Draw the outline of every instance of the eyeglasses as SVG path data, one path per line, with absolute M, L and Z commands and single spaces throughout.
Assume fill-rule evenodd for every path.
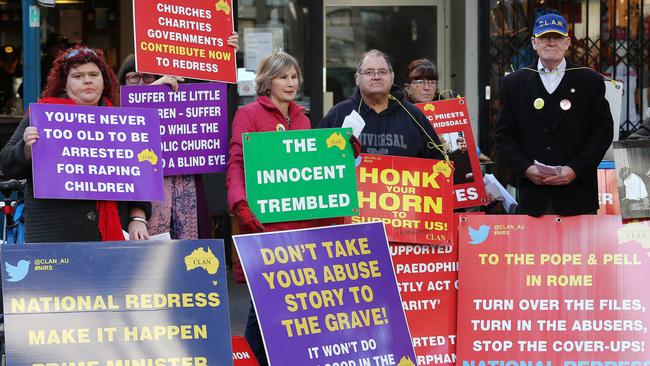
M 149 84 L 154 82 L 157 78 L 157 76 L 152 74 L 144 74 L 134 73 L 132 74 L 127 74 L 126 76 L 126 80 L 128 84 L 139 84 L 142 80 L 145 84 Z
M 81 53 L 81 52 L 85 53 L 89 53 L 95 56 L 97 56 L 96 52 L 91 49 L 87 48 L 83 48 L 81 49 L 75 49 L 68 53 L 64 58 L 66 60 L 67 60 L 72 57 L 74 57 Z
M 429 80 L 423 79 L 420 79 L 416 80 L 411 80 L 410 83 L 416 86 L 421 87 L 426 86 L 430 87 L 438 85 L 437 84 L 437 80 Z
M 359 71 L 358 73 L 364 76 L 369 78 L 374 76 L 377 75 L 380 77 L 386 77 L 390 72 L 389 70 L 385 69 L 376 69 L 378 70 L 370 69 L 366 69 L 368 70 Z

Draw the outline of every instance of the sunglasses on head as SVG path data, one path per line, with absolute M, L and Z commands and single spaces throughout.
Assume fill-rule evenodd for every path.
M 72 57 L 74 57 L 81 53 L 81 52 L 85 53 L 89 53 L 95 56 L 97 56 L 96 52 L 91 49 L 87 48 L 83 48 L 81 49 L 75 49 L 68 53 L 64 58 L 66 60 L 67 60 Z

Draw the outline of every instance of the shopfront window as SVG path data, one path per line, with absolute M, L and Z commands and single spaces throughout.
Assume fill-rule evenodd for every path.
M 396 84 L 401 85 L 405 80 L 404 74 L 407 66 L 412 60 L 425 57 L 438 64 L 439 48 L 438 6 L 390 6 L 366 6 L 361 4 L 356 6 L 326 6 L 325 11 L 326 45 L 326 91 L 333 93 L 333 104 L 350 97 L 354 88 L 354 76 L 356 65 L 361 54 L 370 49 L 378 49 L 388 54 L 393 64 Z
M 112 0 L 93 0 L 91 1 L 80 1 L 76 4 L 58 4 L 53 8 L 41 7 L 43 41 L 46 42 L 51 35 L 59 35 L 66 38 L 69 43 L 81 43 L 104 50 L 108 64 L 116 70 L 121 61 L 118 54 L 119 38 L 120 23 L 118 21 L 120 2 Z
M 19 2 L 0 2 L 0 107 L 0 115 L 18 115 L 22 110 L 21 100 L 17 96 L 17 92 L 22 81 L 21 46 L 22 42 L 22 25 L 21 10 Z
M 306 39 L 308 32 L 307 16 L 309 4 L 307 0 L 239 0 L 238 5 L 238 26 L 241 47 L 238 56 L 238 84 L 239 104 L 243 105 L 249 103 L 255 99 L 255 93 L 254 80 L 259 61 L 271 52 L 282 51 L 289 53 L 296 58 L 303 72 L 305 81 L 295 101 L 310 111 L 310 99 L 309 90 L 311 75 L 305 71 L 308 67 Z

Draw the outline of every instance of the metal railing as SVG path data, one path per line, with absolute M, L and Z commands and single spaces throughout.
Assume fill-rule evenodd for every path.
M 489 0 L 482 3 L 481 13 L 489 14 L 479 25 L 484 36 L 480 48 L 480 85 L 481 103 L 479 116 L 481 146 L 486 152 L 492 149 L 494 128 L 499 107 L 498 95 L 501 78 L 508 72 L 533 64 L 538 57 L 531 45 L 532 24 L 537 17 L 549 12 L 562 14 L 567 20 L 572 43 L 567 59 L 573 63 L 589 67 L 609 77 L 623 82 L 624 93 L 622 106 L 620 132 L 621 140 L 635 131 L 644 117 L 648 104 L 650 56 L 650 10 L 645 0 L 547 0 L 542 2 L 533 0 Z

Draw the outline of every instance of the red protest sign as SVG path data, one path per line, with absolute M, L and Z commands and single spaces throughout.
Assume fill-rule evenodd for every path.
M 354 223 L 380 221 L 385 223 L 388 238 L 390 242 L 451 245 L 453 240 L 452 235 L 453 226 L 451 221 L 453 217 L 451 171 L 450 167 L 443 161 L 427 159 L 361 154 L 361 164 L 357 168 L 357 185 L 360 214 L 349 219 Z
M 629 365 L 642 364 L 650 358 L 650 348 L 647 344 L 650 319 L 650 293 L 643 290 L 650 275 L 650 224 L 646 222 L 622 225 L 620 216 L 587 215 L 561 218 L 553 216 L 534 218 L 527 216 L 467 216 L 460 225 L 458 323 L 458 358 L 468 365 L 485 365 L 496 360 L 516 360 L 517 364 L 535 364 L 573 366 Z
M 415 104 L 425 115 L 440 138 L 444 148 L 449 156 L 450 160 L 454 162 L 454 208 L 461 208 L 484 205 L 488 202 L 475 142 L 472 131 L 465 98 L 455 98 L 434 102 Z
M 456 366 L 456 334 L 458 274 L 458 232 L 457 228 L 460 217 L 458 213 L 454 213 L 453 246 L 433 246 L 429 245 L 391 244 L 390 249 L 403 306 L 409 327 L 418 365 L 441 365 Z M 482 212 L 469 212 L 462 215 L 474 215 L 483 214 Z
M 197 79 L 236 83 L 236 62 L 234 49 L 225 43 L 233 30 L 233 15 L 232 0 L 195 0 L 190 2 L 179 0 L 134 0 L 133 6 L 134 14 L 134 30 L 136 65 L 137 72 L 172 75 Z
M 245 338 L 240 336 L 232 336 L 233 358 L 234 366 L 260 366 L 251 348 Z
M 598 214 L 603 215 L 620 215 L 620 203 L 616 177 L 616 169 L 597 169 L 599 205 Z

